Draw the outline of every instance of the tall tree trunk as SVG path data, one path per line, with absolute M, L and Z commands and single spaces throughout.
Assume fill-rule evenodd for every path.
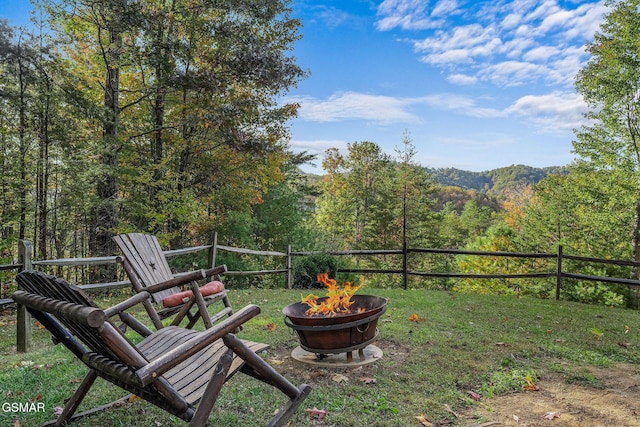
M 633 262 L 640 262 L 640 200 L 637 200 L 635 206 L 635 213 L 633 229 L 632 234 L 632 240 Z M 634 277 L 636 280 L 640 280 L 640 269 L 634 266 Z
M 27 161 L 26 159 L 28 150 L 27 135 L 26 98 L 26 84 L 22 60 L 21 47 L 18 45 L 18 69 L 19 91 L 19 168 L 20 172 L 19 209 L 19 234 L 18 238 L 21 240 L 25 239 L 26 231 L 27 192 Z
M 39 238 L 37 243 L 39 256 L 44 259 L 48 258 L 47 243 L 49 238 L 48 225 L 48 202 L 49 178 L 49 163 L 48 159 L 49 155 L 50 139 L 49 135 L 50 91 L 48 80 L 45 84 L 46 92 L 44 96 L 42 110 L 41 109 L 39 140 L 40 144 L 39 157 L 37 201 L 39 207 L 38 214 L 38 222 Z
M 117 211 L 118 187 L 117 169 L 118 165 L 118 129 L 120 109 L 119 104 L 119 54 L 122 43 L 122 34 L 112 29 L 109 34 L 110 42 L 108 53 L 109 60 L 106 66 L 106 75 L 104 97 L 104 105 L 108 115 L 103 125 L 102 150 L 102 157 L 101 162 L 104 168 L 96 183 L 96 191 L 98 199 L 97 205 L 94 209 L 90 248 L 91 254 L 101 256 L 114 254 L 116 250 L 115 244 L 112 239 L 115 233 L 118 224 Z

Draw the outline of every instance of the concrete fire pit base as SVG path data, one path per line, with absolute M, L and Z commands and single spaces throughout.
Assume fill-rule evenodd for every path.
M 300 362 L 321 367 L 355 367 L 369 364 L 374 362 L 382 357 L 383 353 L 381 349 L 374 345 L 367 345 L 364 349 L 356 350 L 350 353 L 330 354 L 323 355 L 320 357 L 314 353 L 306 351 L 299 346 L 292 350 L 291 357 Z M 351 358 L 347 357 L 351 354 Z

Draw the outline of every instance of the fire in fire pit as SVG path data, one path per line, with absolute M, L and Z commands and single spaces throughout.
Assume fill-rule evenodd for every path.
M 302 302 L 292 304 L 284 308 L 285 324 L 296 331 L 302 348 L 308 352 L 314 353 L 319 360 L 328 355 L 346 353 L 347 361 L 352 361 L 351 351 L 359 350 L 360 359 L 365 358 L 363 349 L 376 340 L 378 335 L 377 325 L 378 319 L 386 310 L 387 299 L 368 295 L 353 295 L 360 287 L 353 287 L 350 283 L 346 283 L 343 288 L 338 287 L 334 280 L 329 279 L 326 275 L 318 275 L 318 280 L 324 283 L 328 289 L 326 297 L 319 298 L 314 295 L 310 295 L 302 299 Z

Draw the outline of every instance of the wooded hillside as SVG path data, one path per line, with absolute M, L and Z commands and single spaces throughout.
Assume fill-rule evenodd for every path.
M 526 186 L 536 184 L 550 174 L 567 174 L 568 170 L 566 166 L 554 166 L 542 168 L 537 168 L 524 165 L 513 165 L 500 168 L 479 172 L 466 171 L 454 168 L 427 168 L 428 172 L 434 176 L 435 181 L 441 185 L 459 187 L 466 190 L 472 189 L 492 195 L 498 196 L 506 189 L 513 188 L 517 186 Z

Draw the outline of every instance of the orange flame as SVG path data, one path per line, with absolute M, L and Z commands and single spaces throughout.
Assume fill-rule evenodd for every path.
M 319 297 L 313 294 L 307 296 L 302 298 L 302 303 L 308 304 L 309 309 L 304 313 L 309 316 L 320 315 L 331 317 L 339 313 L 350 313 L 353 302 L 351 298 L 362 286 L 355 286 L 350 282 L 346 282 L 342 288 L 336 284 L 336 280 L 328 278 L 328 273 L 321 273 L 317 275 L 317 280 L 326 286 L 327 290 L 324 300 L 318 301 Z M 361 307 L 358 312 L 365 311 Z

